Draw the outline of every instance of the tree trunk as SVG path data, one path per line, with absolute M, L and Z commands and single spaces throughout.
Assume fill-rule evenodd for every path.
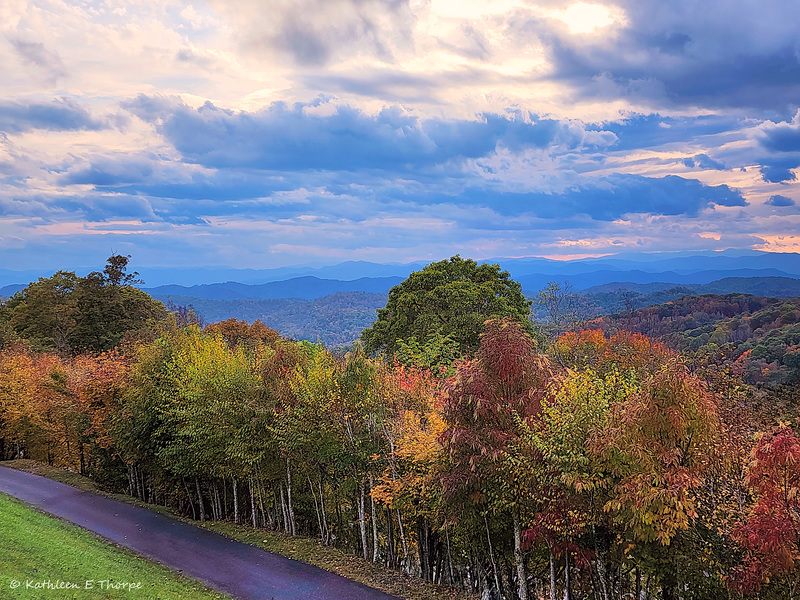
M 396 510 L 401 538 L 402 546 L 404 554 L 404 569 L 406 573 L 410 573 L 410 567 L 408 559 L 408 549 L 405 535 L 401 517 L 399 509 Z
M 430 573 L 432 570 L 430 564 L 431 558 L 429 552 L 429 548 L 428 533 L 424 518 L 418 518 L 417 523 L 417 530 L 419 562 L 422 579 L 429 582 L 431 579 Z
M 552 544 L 548 543 L 549 556 L 550 576 L 550 600 L 556 600 L 556 581 L 555 560 L 553 552 Z
M 368 548 L 365 519 L 365 478 L 362 477 L 360 485 L 359 516 L 359 521 L 363 554 L 364 561 L 368 560 Z
M 286 504 L 283 481 L 280 485 L 281 507 L 283 519 L 284 527 L 284 531 L 287 535 L 291 533 L 291 528 L 288 510 Z
M 220 500 L 218 484 L 216 480 L 214 480 L 213 485 L 213 490 L 211 506 L 212 510 L 212 520 L 218 521 L 221 520 Z
M 324 531 L 323 543 L 326 545 L 330 544 L 331 540 L 330 531 L 327 522 L 325 507 L 324 502 L 324 495 L 323 491 L 322 480 L 320 476 L 319 486 L 320 498 L 320 506 L 321 512 Z
M 514 556 L 516 564 L 518 583 L 518 594 L 520 600 L 528 600 L 529 596 L 528 594 L 527 575 L 524 554 L 522 550 L 522 532 L 519 512 L 518 508 L 515 508 L 513 514 L 514 540 Z
M 565 550 L 565 583 L 564 600 L 572 600 L 571 593 L 570 569 L 569 554 L 569 550 Z
M 234 523 L 239 525 L 240 521 L 239 507 L 238 496 L 238 483 L 237 479 L 233 478 L 232 483 L 233 481 L 233 492 L 234 514 Z
M 607 577 L 605 561 L 603 554 L 600 551 L 597 542 L 597 534 L 595 525 L 593 523 L 592 528 L 593 538 L 595 550 L 595 559 L 594 563 L 596 567 L 597 575 L 599 582 L 603 600 L 609 600 L 609 593 L 607 583 Z
M 206 519 L 206 515 L 199 481 L 199 477 L 195 477 L 196 489 L 198 497 L 200 514 L 201 519 L 201 523 L 204 523 Z
M 636 566 L 635 573 L 635 587 L 636 585 L 635 594 L 635 600 L 641 600 L 642 593 L 641 576 L 640 569 Z
M 395 538 L 394 538 L 392 521 L 391 510 L 387 505 L 385 508 L 385 512 L 387 527 L 387 549 L 385 565 L 388 567 L 392 568 L 396 566 Z
M 251 517 L 253 528 L 256 529 L 257 527 L 257 511 L 255 501 L 255 495 L 253 482 L 253 478 L 251 477 L 248 479 L 250 496 L 251 513 Z
M 484 517 L 485 525 L 489 547 L 490 556 L 496 588 L 498 596 L 501 595 L 501 587 L 497 567 L 494 556 L 492 543 L 488 526 L 488 522 L 485 516 Z M 550 599 L 555 600 L 555 598 Z
M 287 492 L 288 504 L 289 522 L 292 537 L 296 535 L 296 530 L 295 519 L 292 500 L 292 485 L 290 463 L 289 457 L 286 458 L 287 474 Z
M 373 475 L 370 473 L 370 493 L 371 515 L 373 539 L 373 555 L 372 562 L 376 564 L 379 560 L 379 538 L 375 502 L 371 495 L 371 492 L 374 485 Z
M 187 495 L 190 505 L 192 511 L 193 519 L 196 520 L 197 516 L 191 493 L 186 482 L 185 477 L 182 477 L 182 479 Z
M 324 542 L 325 537 L 318 503 L 313 483 L 312 482 L 310 476 L 307 475 L 307 478 L 314 503 L 321 539 Z
M 451 548 L 448 528 L 445 523 L 445 529 L 447 548 L 447 552 L 449 575 L 449 583 L 452 587 L 456 585 L 454 577 L 453 566 L 451 554 Z

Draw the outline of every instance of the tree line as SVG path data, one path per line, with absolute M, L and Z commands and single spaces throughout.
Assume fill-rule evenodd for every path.
M 464 321 L 463 327 L 477 327 L 477 335 L 429 326 L 427 333 L 393 329 L 396 344 L 391 354 L 372 355 L 357 347 L 342 355 L 317 344 L 284 339 L 266 326 L 231 320 L 202 328 L 189 317 L 153 319 L 112 349 L 88 353 L 39 351 L 24 341 L 8 341 L 0 354 L 0 460 L 22 456 L 81 471 L 108 486 L 199 520 L 227 520 L 295 535 L 307 535 L 398 570 L 494 598 L 703 599 L 748 596 L 789 599 L 797 594 L 800 444 L 790 424 L 759 420 L 738 373 L 697 364 L 640 334 L 586 330 L 567 332 L 546 343 L 515 315 L 490 314 Z M 477 294 L 462 294 L 476 307 L 488 306 Z

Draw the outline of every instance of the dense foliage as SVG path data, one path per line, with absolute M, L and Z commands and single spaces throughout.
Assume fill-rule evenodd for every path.
M 328 348 L 351 345 L 358 339 L 362 331 L 374 321 L 377 310 L 385 306 L 388 295 L 363 292 L 340 292 L 311 300 L 296 298 L 266 299 L 255 298 L 222 300 L 170 295 L 156 296 L 160 300 L 177 305 L 190 305 L 207 322 L 211 323 L 232 318 L 249 322 L 260 320 L 286 337 L 324 343 Z
M 59 271 L 49 278 L 40 278 L 14 296 L 0 308 L 0 320 L 4 325 L 0 330 L 0 345 L 9 341 L 13 335 L 26 340 L 33 349 L 44 351 L 54 351 L 63 356 L 84 352 L 97 352 L 110 350 L 118 346 L 125 335 L 135 335 L 150 328 L 155 321 L 164 320 L 168 315 L 163 305 L 132 285 L 137 282 L 136 273 L 127 273 L 128 256 L 112 255 L 103 272 L 93 272 L 84 277 L 77 277 L 74 272 Z
M 108 486 L 201 520 L 226 519 L 296 535 L 308 535 L 384 565 L 496 598 L 557 598 L 701 600 L 743 596 L 774 600 L 796 597 L 800 574 L 798 525 L 800 465 L 796 395 L 781 396 L 765 387 L 756 395 L 743 379 L 749 371 L 735 367 L 740 357 L 709 353 L 710 339 L 688 356 L 606 319 L 600 328 L 566 332 L 545 345 L 534 340 L 516 317 L 483 322 L 475 351 L 457 361 L 454 337 L 439 331 L 425 342 L 399 340 L 397 361 L 371 357 L 357 348 L 342 357 L 317 344 L 287 340 L 265 325 L 229 320 L 203 328 L 189 319 L 154 322 L 148 334 L 128 338 L 123 350 L 75 355 L 40 351 L 35 337 L 30 344 L 11 341 L 0 353 L 0 459 L 24 456 L 84 472 Z M 752 331 L 782 331 L 796 319 L 788 303 L 733 296 L 695 300 L 714 323 L 748 323 Z M 689 324 L 688 301 L 653 312 L 628 314 L 632 323 L 648 323 L 673 344 L 669 322 Z
M 470 354 L 477 349 L 484 322 L 492 318 L 512 317 L 529 328 L 530 302 L 523 297 L 520 284 L 511 279 L 507 271 L 501 271 L 499 265 L 483 264 L 456 255 L 447 260 L 431 263 L 420 271 L 413 272 L 407 279 L 390 290 L 386 307 L 378 310 L 378 318 L 372 326 L 364 330 L 361 337 L 368 353 L 383 350 L 390 356 L 398 350 L 398 339 L 408 342 L 413 339 L 423 345 L 433 336 L 452 337 L 462 354 Z
M 592 326 L 608 331 L 625 330 L 638 332 L 661 340 L 679 352 L 707 357 L 727 366 L 741 374 L 749 384 L 779 385 L 796 380 L 800 371 L 800 301 L 796 299 L 783 300 L 734 294 L 722 296 L 709 295 L 696 297 L 684 297 L 660 306 L 655 306 L 623 314 L 602 317 L 591 322 Z

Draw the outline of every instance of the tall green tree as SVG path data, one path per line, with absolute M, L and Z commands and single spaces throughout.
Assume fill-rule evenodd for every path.
M 130 274 L 126 272 L 129 257 L 115 255 L 110 257 L 103 272 L 93 272 L 84 277 L 77 277 L 74 272 L 60 271 L 48 278 L 41 278 L 14 296 L 3 308 L 3 318 L 20 338 L 27 340 L 34 351 L 55 351 L 64 356 L 80 352 L 100 352 L 110 350 L 119 345 L 126 335 L 140 333 L 168 316 L 163 305 L 132 285 L 139 282 L 136 273 Z
M 483 264 L 456 255 L 447 260 L 431 263 L 422 270 L 412 273 L 405 281 L 391 289 L 386 307 L 378 310 L 378 319 L 371 327 L 364 330 L 361 337 L 367 352 L 384 351 L 391 356 L 401 348 L 397 340 L 415 340 L 420 344 L 426 344 L 429 340 L 447 337 L 455 341 L 462 354 L 471 354 L 478 348 L 484 323 L 488 319 L 510 317 L 519 322 L 527 331 L 533 332 L 528 320 L 530 304 L 523 295 L 520 284 L 511 279 L 508 271 L 501 271 L 499 265 Z
M 3 307 L 4 317 L 19 337 L 28 341 L 32 349 L 38 351 L 55 351 L 64 356 L 72 351 L 71 342 L 75 330 L 78 310 L 76 297 L 74 293 L 81 280 L 73 272 L 59 271 L 49 278 L 41 278 L 13 296 Z

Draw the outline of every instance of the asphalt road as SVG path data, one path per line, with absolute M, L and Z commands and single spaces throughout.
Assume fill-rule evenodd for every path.
M 395 597 L 310 565 L 286 558 L 174 519 L 38 476 L 0 466 L 0 491 L 106 538 L 241 600 L 398 600 Z

